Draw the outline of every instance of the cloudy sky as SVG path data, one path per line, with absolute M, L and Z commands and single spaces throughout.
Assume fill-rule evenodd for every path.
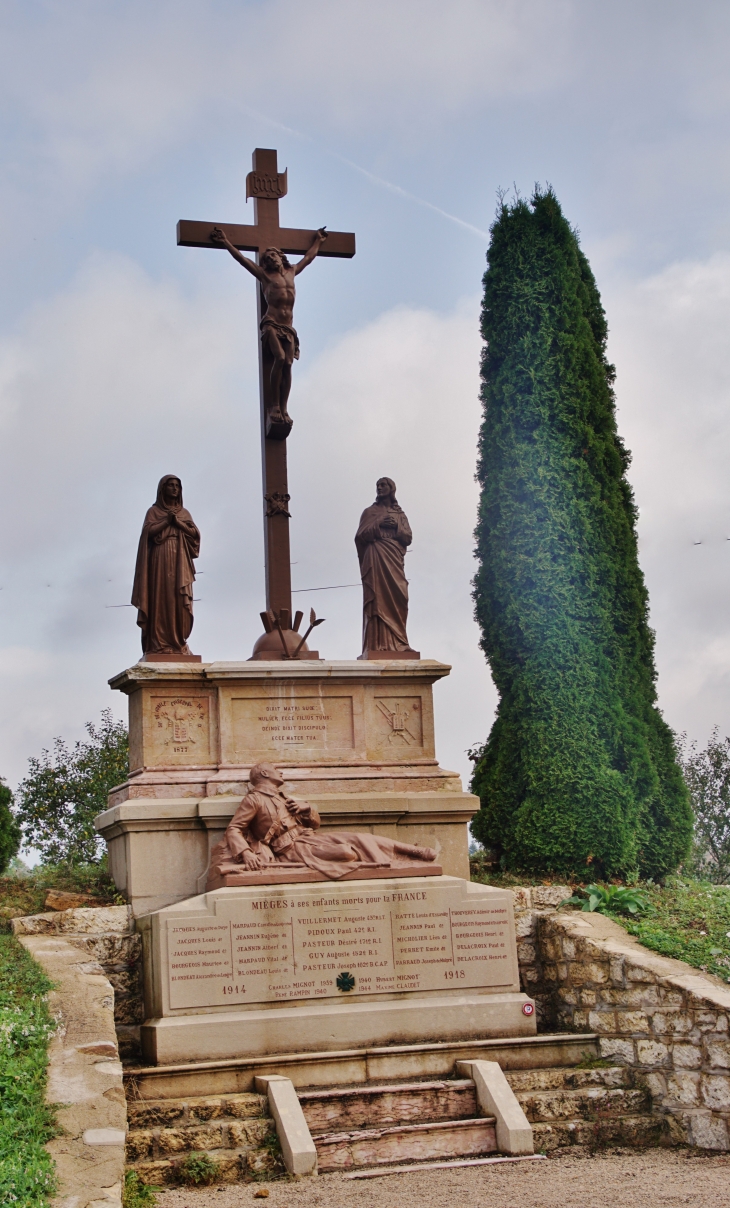
M 299 281 L 297 325 L 303 345 L 290 407 L 296 424 L 289 446 L 295 600 L 327 617 L 318 642 L 327 657 L 350 658 L 360 652 L 360 589 L 309 590 L 358 581 L 353 532 L 381 474 L 393 477 L 416 536 L 409 562 L 412 643 L 426 655 L 454 664 L 451 678 L 436 688 L 438 753 L 443 765 L 467 773 L 465 750 L 489 731 L 496 699 L 470 610 L 481 277 L 498 188 L 529 194 L 535 181 L 552 183 L 594 267 L 608 312 L 622 432 L 634 456 L 631 474 L 641 511 L 641 552 L 657 637 L 660 703 L 670 724 L 704 743 L 713 725 L 730 734 L 730 74 L 730 6 L 716 0 L 187 0 L 0 0 L 0 209 L 2 216 L 0 318 L 0 773 L 13 785 L 56 734 L 74 741 L 107 704 L 124 717 L 126 701 L 108 690 L 107 679 L 138 658 L 139 638 L 129 600 L 138 532 L 161 474 L 176 472 L 203 538 L 192 648 L 207 660 L 247 658 L 260 627 L 263 585 L 254 286 L 225 254 L 175 247 L 176 220 L 252 221 L 244 184 L 254 146 L 276 147 L 290 183 L 280 216 L 287 225 L 356 231 L 356 259 L 317 261 Z

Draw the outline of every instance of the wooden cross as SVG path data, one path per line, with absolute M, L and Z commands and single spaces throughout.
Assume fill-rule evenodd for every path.
M 259 339 L 259 383 L 260 389 L 266 591 L 267 610 L 279 618 L 284 630 L 290 629 L 291 607 L 291 584 L 286 436 L 289 429 L 267 430 L 272 358 Z M 208 222 L 180 221 L 177 226 L 177 243 L 181 246 L 226 249 L 211 236 L 215 226 L 223 229 L 233 245 L 240 250 L 256 253 L 257 264 L 266 248 L 274 247 L 283 253 L 305 253 L 310 247 L 316 232 L 312 230 L 279 227 L 279 201 L 287 192 L 287 172 L 279 173 L 276 150 L 257 148 L 253 153 L 252 171 L 246 179 L 246 196 L 254 198 L 254 225 L 238 225 Z M 331 232 L 318 252 L 319 256 L 351 258 L 355 253 L 355 235 L 350 233 Z M 259 284 L 257 291 L 259 325 L 266 312 L 266 304 Z

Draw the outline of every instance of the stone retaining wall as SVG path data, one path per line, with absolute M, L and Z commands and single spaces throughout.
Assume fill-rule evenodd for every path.
M 59 1184 L 59 1194 L 53 1201 L 54 1208 L 121 1208 L 125 1156 L 126 1110 L 122 1066 L 118 1058 L 113 1015 L 114 993 L 98 962 L 85 957 L 76 945 L 57 935 L 29 933 L 21 925 L 14 928 L 19 939 L 51 979 L 54 988 L 49 992 L 49 1006 L 57 1026 L 50 1044 L 46 1101 L 56 1105 L 60 1132 L 46 1146 L 55 1163 Z
M 599 1034 L 601 1055 L 633 1070 L 651 1092 L 655 1111 L 665 1116 L 669 1141 L 715 1150 L 730 1150 L 730 987 L 717 978 L 647 950 L 612 921 L 596 913 L 558 912 L 553 908 L 570 893 L 567 887 L 554 886 L 515 890 L 515 907 L 522 988 L 537 1000 L 540 1031 L 591 1031 Z
M 87 953 L 100 967 L 114 989 L 114 1017 L 121 1056 L 126 1059 L 139 1053 L 139 1026 L 144 1020 L 142 985 L 141 936 L 135 932 L 135 921 L 130 906 L 79 908 L 12 919 L 12 929 L 18 937 L 48 935 L 62 937 L 69 943 Z

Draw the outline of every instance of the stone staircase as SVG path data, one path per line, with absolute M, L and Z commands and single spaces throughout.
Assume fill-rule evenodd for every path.
M 549 1153 L 559 1148 L 576 1145 L 594 1148 L 610 1145 L 644 1147 L 661 1143 L 665 1126 L 661 1117 L 652 1115 L 651 1097 L 646 1089 L 633 1085 L 631 1073 L 624 1067 L 612 1066 L 605 1068 L 564 1068 L 506 1071 L 505 1075 L 533 1129 L 535 1152 Z
M 247 1093 L 140 1100 L 134 1097 L 134 1081 L 127 1082 L 128 1115 L 127 1162 L 147 1184 L 159 1186 L 176 1182 L 180 1165 L 187 1154 L 206 1152 L 218 1165 L 220 1182 L 234 1182 L 283 1172 L 274 1119 L 269 1115 L 267 1095 Z
M 392 1085 L 300 1091 L 298 1096 L 317 1151 L 317 1165 L 320 1172 L 376 1165 L 450 1158 L 485 1156 L 498 1150 L 494 1118 L 480 1115 L 473 1081 L 468 1078 L 438 1081 L 420 1081 Z
M 267 1096 L 253 1090 L 257 1076 L 280 1074 L 293 1081 L 303 1117 L 316 1150 L 318 1171 L 362 1172 L 388 1165 L 481 1159 L 499 1153 L 495 1118 L 481 1111 L 474 1080 L 464 1076 L 463 1061 L 498 1060 L 513 1093 L 532 1126 L 535 1153 L 550 1153 L 565 1146 L 644 1146 L 658 1144 L 663 1138 L 663 1119 L 652 1114 L 650 1095 L 623 1066 L 604 1067 L 597 1059 L 597 1037 L 587 1034 L 456 1045 L 415 1045 L 347 1053 L 289 1055 L 282 1059 L 214 1062 L 126 1071 L 129 1112 L 128 1163 L 150 1184 L 175 1183 L 180 1162 L 190 1152 L 206 1152 L 218 1162 L 221 1183 L 271 1177 L 284 1174 L 275 1121 L 270 1114 Z

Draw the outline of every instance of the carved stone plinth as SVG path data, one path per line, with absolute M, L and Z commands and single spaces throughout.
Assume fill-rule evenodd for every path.
M 534 1004 L 519 988 L 512 893 L 445 876 L 218 889 L 174 905 L 139 920 L 144 952 L 146 1021 L 141 1030 L 143 1052 L 149 1061 L 163 1064 L 293 1052 L 342 1050 L 350 1047 L 535 1034 Z
M 109 682 L 129 696 L 130 778 L 110 794 L 109 807 L 95 822 L 108 844 L 113 878 L 140 916 L 203 891 L 210 856 L 247 789 L 249 768 L 259 761 L 272 762 L 283 771 L 286 793 L 308 800 L 321 813 L 323 830 L 365 831 L 437 850 L 437 862 L 447 874 L 469 877 L 467 824 L 480 804 L 475 796 L 463 792 L 459 776 L 440 767 L 435 757 L 432 684 L 449 673 L 449 666 L 430 660 L 369 662 L 353 661 L 136 664 Z

